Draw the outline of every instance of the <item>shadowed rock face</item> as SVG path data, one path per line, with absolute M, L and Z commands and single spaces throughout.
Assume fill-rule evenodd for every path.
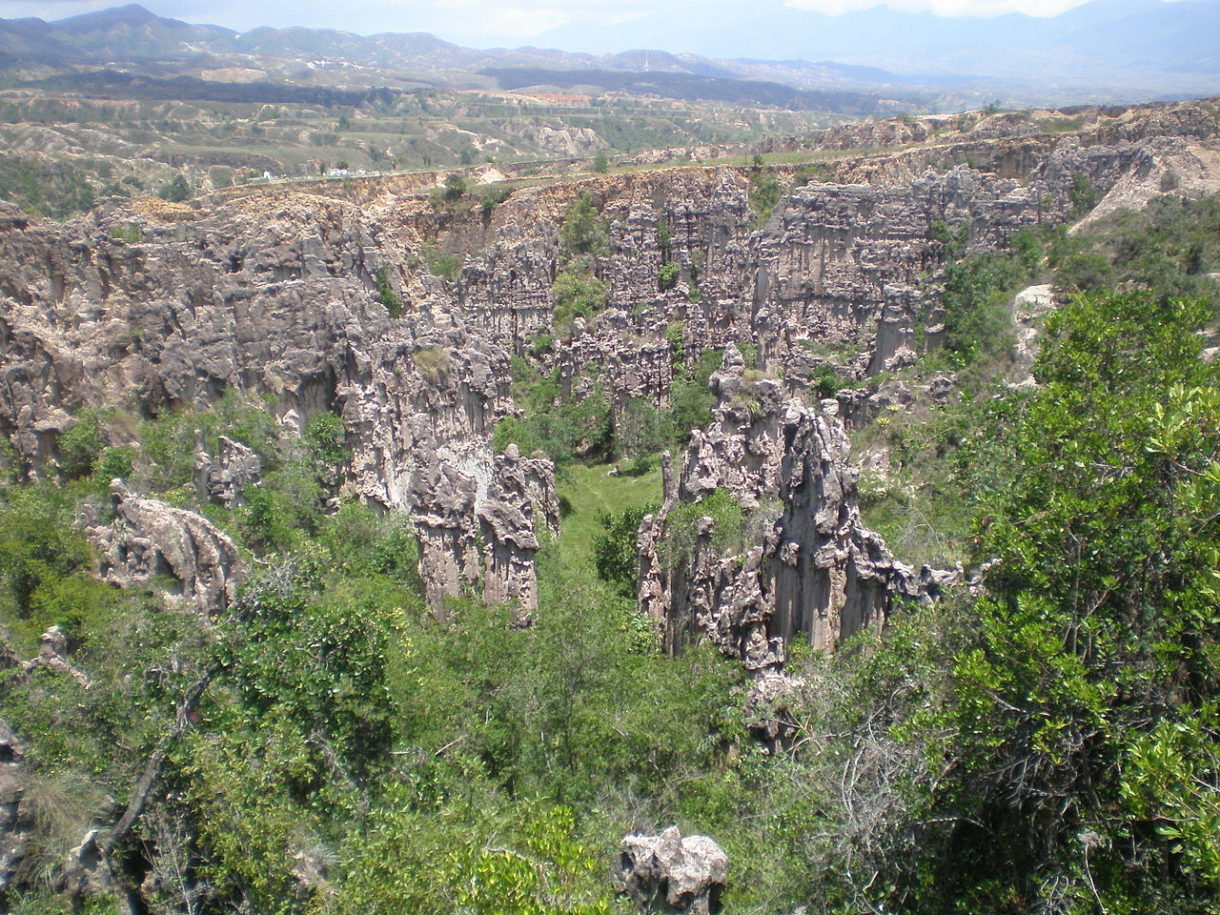
M 0 905 L 4 902 L 5 894 L 16 869 L 22 860 L 33 826 L 33 816 L 27 805 L 23 807 L 21 803 L 31 776 L 23 747 L 5 722 L 0 719 Z
M 829 648 L 867 627 L 880 627 L 894 595 L 928 600 L 923 577 L 895 559 L 878 536 L 861 525 L 856 493 L 857 471 L 847 464 L 849 444 L 833 400 L 814 408 L 782 398 L 779 383 L 772 378 L 747 383 L 737 349 L 728 348 L 724 370 L 711 378 L 719 398 L 714 425 L 693 435 L 677 481 L 669 485 L 662 509 L 644 519 L 639 533 L 640 603 L 663 631 L 666 648 L 672 652 L 701 633 L 752 671 L 764 671 L 783 664 L 785 643 L 800 635 L 815 647 Z M 676 562 L 665 546 L 676 535 L 670 515 L 680 502 L 700 503 L 718 489 L 724 489 L 744 510 L 746 540 L 740 551 L 718 548 L 714 522 L 707 516 L 697 523 L 693 547 Z

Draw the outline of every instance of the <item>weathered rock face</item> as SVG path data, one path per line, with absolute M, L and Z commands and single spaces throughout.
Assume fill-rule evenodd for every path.
M 0 907 L 4 904 L 5 896 L 13 876 L 23 857 L 33 823 L 31 811 L 21 805 L 30 778 L 30 774 L 22 745 L 4 721 L 0 719 Z
M 212 458 L 205 449 L 201 435 L 196 431 L 197 442 L 195 457 L 195 486 L 200 496 L 228 508 L 244 503 L 243 493 L 246 487 L 257 485 L 261 478 L 262 470 L 260 458 L 252 449 L 223 435 L 219 436 L 220 452 L 217 458 Z
M 485 600 L 494 604 L 514 604 L 525 613 L 537 606 L 537 588 L 532 561 L 540 545 L 535 532 L 540 527 L 557 536 L 559 529 L 558 503 L 554 487 L 553 465 L 546 459 L 522 459 L 515 445 L 501 455 L 491 456 L 479 445 L 438 446 L 429 436 L 427 416 L 417 416 L 414 430 L 419 446 L 412 455 L 413 514 L 419 535 L 422 575 L 426 596 L 436 612 L 443 614 L 445 599 L 466 593 L 481 581 Z
M 344 489 L 393 510 L 419 511 L 423 576 L 459 593 L 454 581 L 484 579 L 484 556 L 438 558 L 426 485 L 412 476 L 432 466 L 416 457 L 430 448 L 443 464 L 449 445 L 480 450 L 482 464 L 493 477 L 499 470 L 485 443 L 495 420 L 508 412 L 508 353 L 467 328 L 438 278 L 410 272 L 407 254 L 419 228 L 327 198 L 292 194 L 231 201 L 205 216 L 186 207 L 140 202 L 62 227 L 0 218 L 0 363 L 6 382 L 0 390 L 0 430 L 11 436 L 22 464 L 35 476 L 56 457 L 56 439 L 81 407 L 117 400 L 138 414 L 208 403 L 229 388 L 274 395 L 284 422 L 301 431 L 316 413 L 332 410 L 344 420 L 351 455 Z M 507 539 L 489 544 L 485 562 L 494 562 L 493 592 L 532 597 L 531 529 L 509 531 L 509 517 L 497 515 L 488 534 Z M 258 477 L 257 461 L 240 443 L 227 442 L 216 457 L 199 452 L 195 485 L 208 497 L 232 506 Z M 375 297 L 374 273 L 385 277 L 408 304 L 408 314 L 395 320 Z M 148 569 L 131 569 L 129 556 L 114 556 L 107 566 L 114 577 L 145 576 L 168 554 L 154 551 L 140 559 Z M 549 474 L 531 470 L 539 504 L 555 500 Z M 471 532 L 484 523 L 475 510 L 483 497 L 465 502 L 461 528 Z M 139 243 L 116 240 L 111 231 L 130 238 L 130 226 L 138 227 Z M 450 574 L 454 563 L 464 564 L 463 576 Z M 207 601 L 220 596 L 209 585 Z
M 893 558 L 879 537 L 861 525 L 856 497 L 857 472 L 848 464 L 849 443 L 833 400 L 814 410 L 795 400 L 784 400 L 777 379 L 747 382 L 738 352 L 731 346 L 726 353 L 724 370 L 711 379 L 719 401 L 712 427 L 694 434 L 677 481 L 668 488 L 661 511 L 645 518 L 639 534 L 641 607 L 663 628 L 665 645 L 672 652 L 703 632 L 726 654 L 739 658 L 750 670 L 761 671 L 782 665 L 786 642 L 801 635 L 818 648 L 829 648 L 867 627 L 881 625 L 894 595 L 927 599 L 920 575 Z M 747 537 L 741 551 L 719 549 L 713 519 L 704 516 L 696 525 L 693 548 L 676 563 L 665 544 L 677 534 L 669 518 L 678 503 L 700 503 L 718 489 L 724 489 L 742 507 Z
M 150 586 L 159 574 L 167 574 L 177 585 L 172 589 L 201 613 L 211 616 L 224 611 L 234 600 L 245 570 L 237 548 L 228 537 L 203 517 L 193 512 L 178 509 L 160 501 L 136 495 L 118 480 L 110 486 L 114 497 L 115 520 L 109 525 L 87 524 L 87 534 L 101 558 L 101 573 L 107 581 L 125 587 Z
M 628 896 L 644 912 L 685 913 L 692 915 L 707 915 L 720 911 L 720 896 L 725 886 L 728 862 L 726 854 L 712 839 L 700 835 L 683 837 L 677 827 L 669 827 L 657 836 L 629 835 L 622 840 L 620 853 L 611 870 L 611 879 L 616 892 Z
M 672 378 L 670 352 L 675 333 L 688 352 L 747 342 L 757 345 L 760 362 L 786 368 L 785 376 L 800 384 L 809 376 L 807 344 L 847 347 L 863 354 L 857 373 L 880 372 L 936 343 L 940 315 L 935 307 L 943 248 L 930 231 L 935 222 L 968 227 L 968 252 L 993 251 L 1024 226 L 1065 221 L 1072 213 L 1073 182 L 1085 178 L 1100 194 L 1124 200 L 1154 188 L 1169 168 L 1196 192 L 1220 178 L 1213 160 L 1217 125 L 1189 106 L 1176 113 L 1137 110 L 1106 128 L 1076 136 L 1040 134 L 1032 123 L 998 116 L 956 141 L 829 163 L 821 180 L 791 190 L 760 227 L 750 202 L 750 171 L 738 168 L 692 168 L 592 179 L 573 184 L 520 190 L 496 210 L 485 249 L 472 252 L 453 291 L 469 321 L 484 328 L 494 340 L 519 349 L 535 335 L 552 333 L 550 282 L 559 266 L 557 224 L 578 191 L 588 193 L 607 222 L 612 254 L 598 263 L 598 273 L 611 283 L 607 309 L 556 344 L 554 360 L 573 389 L 595 382 L 614 401 L 649 395 L 664 404 Z M 680 279 L 671 290 L 662 290 L 658 278 L 665 263 L 678 265 Z M 1139 126 L 1155 116 L 1172 135 L 1153 135 Z

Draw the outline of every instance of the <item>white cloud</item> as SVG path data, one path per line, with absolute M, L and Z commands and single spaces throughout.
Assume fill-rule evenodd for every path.
M 885 0 L 884 4 L 877 0 L 786 0 L 785 5 L 800 9 L 814 10 L 833 15 L 884 5 L 892 9 L 910 12 L 929 12 L 942 16 L 995 16 L 1015 12 L 1036 16 L 1055 16 L 1081 4 L 1087 0 Z

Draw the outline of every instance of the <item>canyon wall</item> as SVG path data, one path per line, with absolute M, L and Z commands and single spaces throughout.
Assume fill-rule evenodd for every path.
M 1064 135 L 1005 121 L 950 142 L 893 135 L 870 154 L 841 154 L 806 167 L 690 166 L 515 185 L 496 198 L 445 200 L 399 179 L 266 186 L 175 205 L 156 200 L 110 201 L 74 223 L 35 222 L 0 204 L 0 427 L 23 474 L 41 477 L 58 457 L 58 439 L 86 405 L 116 405 L 139 417 L 211 402 L 233 389 L 272 397 L 280 420 L 300 432 L 321 411 L 341 416 L 352 456 L 344 469 L 343 493 L 413 516 L 421 551 L 421 573 L 434 608 L 474 586 L 490 599 L 534 606 L 536 531 L 559 526 L 552 467 L 538 456 L 492 453 L 489 438 L 497 421 L 520 412 L 511 395 L 512 359 L 525 355 L 575 396 L 599 388 L 616 408 L 635 396 L 667 405 L 677 360 L 737 344 L 751 361 L 718 377 L 720 404 L 714 426 L 696 433 L 671 500 L 697 500 L 709 485 L 728 488 L 743 504 L 776 499 L 782 514 L 746 553 L 750 572 L 726 571 L 705 555 L 689 568 L 660 569 L 646 557 L 643 602 L 677 645 L 694 624 L 754 666 L 766 666 L 795 631 L 824 646 L 878 619 L 892 595 L 919 592 L 918 574 L 902 568 L 858 522 L 839 420 L 818 404 L 809 383 L 831 354 L 844 381 L 900 364 L 937 339 L 943 248 L 936 226 L 965 227 L 967 251 L 994 250 L 1021 227 L 1071 220 L 1082 184 L 1101 196 L 1101 210 L 1146 199 L 1171 176 L 1187 194 L 1214 188 L 1218 166 L 1216 109 L 1196 104 L 1141 108 Z M 556 327 L 552 283 L 563 262 L 560 227 L 572 203 L 584 196 L 598 209 L 609 248 L 593 265 L 610 290 L 599 313 Z M 770 213 L 757 206 L 758 190 L 773 177 L 784 189 Z M 842 134 L 841 144 L 861 145 L 882 125 Z M 450 281 L 434 274 L 445 257 L 457 268 Z M 756 369 L 771 377 L 748 383 L 743 372 Z

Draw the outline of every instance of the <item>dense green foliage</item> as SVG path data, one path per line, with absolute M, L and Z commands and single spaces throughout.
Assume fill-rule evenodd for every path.
M 162 185 L 158 192 L 158 196 L 169 202 L 184 202 L 192 197 L 192 190 L 185 177 L 179 173 Z
M 572 259 L 557 273 L 553 282 L 553 293 L 555 302 L 554 327 L 560 334 L 569 331 L 573 320 L 578 317 L 588 318 L 604 308 L 610 285 L 609 281 L 597 278 L 588 263 L 581 259 Z
M 938 221 L 931 228 L 931 237 L 942 244 L 942 255 L 946 261 L 942 299 L 945 349 L 957 366 L 967 365 L 982 356 L 995 358 L 1005 353 L 1014 343 L 1014 331 L 1010 305 L 1014 292 L 1036 275 L 1042 261 L 1043 245 L 1038 232 L 1024 228 L 1008 239 L 1008 251 L 965 255 L 969 229 L 967 223 L 953 229 Z
M 377 297 L 381 304 L 385 306 L 390 316 L 396 318 L 401 316 L 403 309 L 403 305 L 400 297 L 395 291 L 389 276 L 387 267 L 383 266 L 377 270 L 374 276 L 374 284 L 377 291 Z
M 958 630 L 937 647 L 939 672 L 922 670 L 891 641 L 885 653 L 917 687 L 921 702 L 891 725 L 892 732 L 920 747 L 940 776 L 918 787 L 919 815 L 906 823 L 919 834 L 920 856 L 887 871 L 889 903 L 905 911 L 1215 911 L 1217 835 L 1199 827 L 1194 815 L 1212 816 L 1220 796 L 1215 751 L 1216 630 L 1220 489 L 1220 377 L 1202 361 L 1198 331 L 1210 314 L 1206 305 L 1142 295 L 1079 298 L 1052 318 L 1035 372 L 1040 388 L 993 411 L 984 433 L 989 474 L 973 474 L 982 491 L 975 517 L 974 559 L 999 561 L 987 574 L 988 591 L 969 607 L 970 631 Z
M 1195 200 L 1172 196 L 1155 198 L 1144 211 L 1123 210 L 1074 238 L 1063 238 L 1056 253 L 1056 284 L 1068 291 L 1096 291 L 1115 286 L 1153 290 L 1160 296 L 1182 296 L 1206 300 L 1216 309 L 1220 307 L 1220 284 L 1210 275 L 1220 269 L 1220 198 L 1211 197 Z
M 749 201 L 751 209 L 755 217 L 755 225 L 759 227 L 764 226 L 781 197 L 782 189 L 778 177 L 773 173 L 757 167 L 751 172 L 749 190 Z

